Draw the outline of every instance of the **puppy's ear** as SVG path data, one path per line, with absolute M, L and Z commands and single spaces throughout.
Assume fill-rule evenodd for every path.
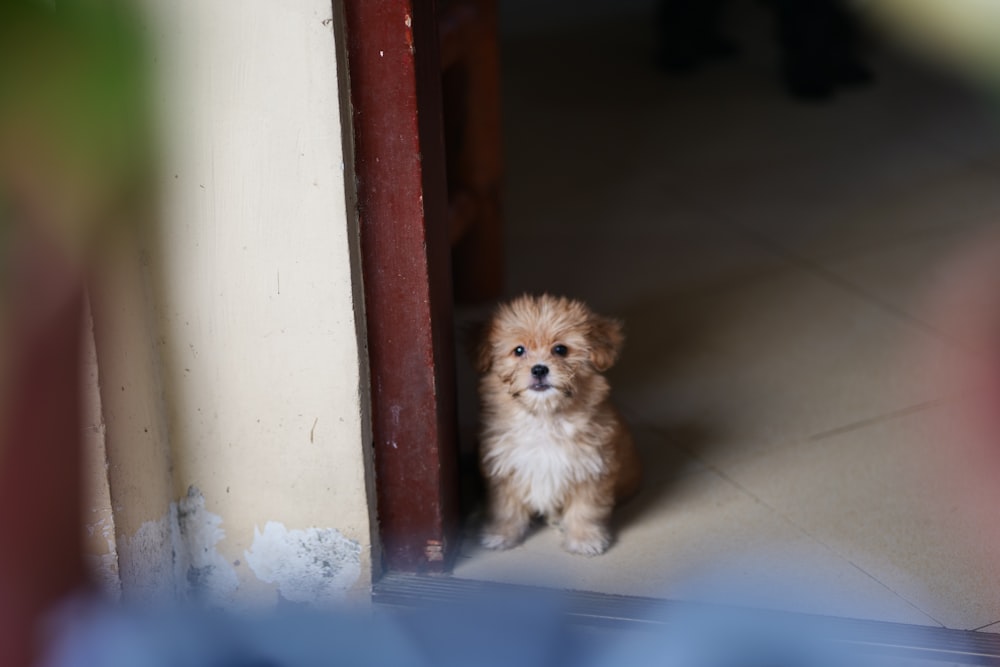
M 617 320 L 597 315 L 592 315 L 590 321 L 591 362 L 597 371 L 602 372 L 608 370 L 617 360 L 624 341 L 623 324 Z

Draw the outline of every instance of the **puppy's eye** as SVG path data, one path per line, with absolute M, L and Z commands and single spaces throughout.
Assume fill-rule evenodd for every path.
M 526 349 L 522 346 L 517 346 L 513 351 L 514 355 L 519 357 L 524 355 Z
M 568 353 L 568 348 L 564 345 L 560 344 L 552 347 L 552 353 L 558 356 L 566 357 Z

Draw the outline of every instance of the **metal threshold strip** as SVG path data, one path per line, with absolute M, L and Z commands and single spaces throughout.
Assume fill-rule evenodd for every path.
M 745 609 L 738 612 L 748 615 L 765 615 L 773 620 L 783 618 L 802 626 L 807 623 L 822 628 L 824 636 L 842 647 L 865 654 L 967 665 L 988 665 L 1000 667 L 1000 635 L 989 633 L 878 621 Z M 560 591 L 561 608 L 568 623 L 575 625 L 650 631 L 665 628 L 692 613 L 703 613 L 713 605 L 582 591 Z M 458 602 L 494 595 L 536 594 L 543 589 L 528 586 L 453 578 L 448 576 L 387 573 L 373 587 L 373 603 L 380 607 L 411 609 Z

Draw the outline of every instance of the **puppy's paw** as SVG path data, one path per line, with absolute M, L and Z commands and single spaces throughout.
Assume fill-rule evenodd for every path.
M 496 526 L 488 526 L 483 531 L 480 537 L 480 543 L 483 547 L 494 550 L 506 550 L 518 545 L 521 541 L 524 535 L 524 529 L 506 529 Z
M 507 537 L 494 533 L 483 533 L 480 537 L 480 544 L 484 547 L 493 550 L 505 550 L 516 546 L 520 540 Z
M 567 532 L 563 541 L 563 548 L 568 552 L 579 555 L 594 556 L 604 553 L 610 545 L 611 541 L 610 535 L 602 528 L 591 528 L 591 529 Z

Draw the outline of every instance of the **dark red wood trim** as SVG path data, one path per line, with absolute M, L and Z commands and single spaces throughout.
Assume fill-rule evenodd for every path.
M 370 363 L 378 517 L 385 567 L 406 571 L 444 570 L 457 544 L 458 499 L 451 285 L 441 101 L 440 60 L 434 2 L 421 0 L 345 0 L 348 63 L 354 131 L 354 143 Z

